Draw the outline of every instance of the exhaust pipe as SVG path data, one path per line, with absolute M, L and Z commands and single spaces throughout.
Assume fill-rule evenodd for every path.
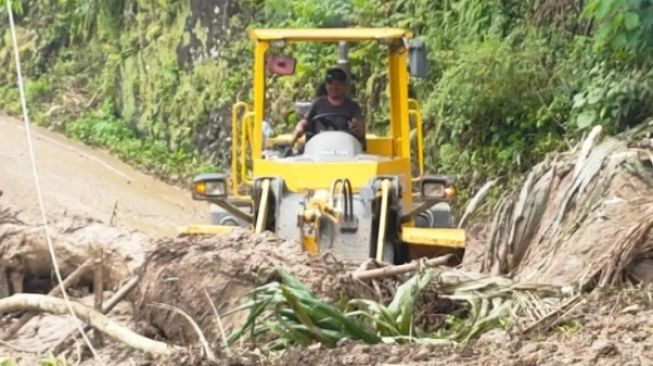
M 343 69 L 347 73 L 349 78 L 350 71 L 350 67 L 348 57 L 348 43 L 345 41 L 340 41 L 339 44 L 339 59 L 337 60 L 337 64 L 339 68 Z
M 345 41 L 339 41 L 339 58 L 337 61 L 337 66 L 345 71 L 347 75 L 348 86 L 347 89 L 347 94 L 351 96 L 352 90 L 352 85 L 350 65 L 348 57 L 348 43 Z

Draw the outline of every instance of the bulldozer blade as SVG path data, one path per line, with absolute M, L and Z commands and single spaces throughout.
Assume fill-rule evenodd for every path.
M 465 248 L 466 238 L 464 230 L 455 228 L 428 228 L 406 227 L 402 227 L 401 239 L 403 243 L 430 246 L 444 247 L 454 249 Z
M 177 228 L 178 234 L 183 235 L 190 235 L 213 234 L 227 234 L 231 232 L 238 227 L 233 226 L 213 225 L 191 225 L 187 226 L 182 226 Z

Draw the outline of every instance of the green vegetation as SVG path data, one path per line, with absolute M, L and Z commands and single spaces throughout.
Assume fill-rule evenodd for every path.
M 16 366 L 17 364 L 14 359 L 6 358 L 2 357 L 4 358 L 0 358 L 0 366 Z
M 65 361 L 58 358 L 51 357 L 49 358 L 43 359 L 37 364 L 40 366 L 68 366 L 69 364 Z M 18 366 L 18 363 L 12 358 L 8 358 L 0 357 L 0 366 Z
M 73 138 L 83 141 L 90 145 L 103 147 L 107 148 L 110 152 L 127 161 L 131 161 L 164 178 L 175 177 L 187 177 L 197 173 L 214 171 L 218 168 L 205 161 L 195 151 L 186 149 L 181 147 L 174 151 L 169 149 L 160 140 L 149 143 L 139 137 L 137 131 L 123 119 L 117 118 L 109 112 L 113 108 L 108 102 L 101 111 L 84 115 L 70 124 L 66 125 L 66 133 Z
M 463 344 L 491 329 L 504 329 L 514 321 L 531 321 L 529 314 L 545 311 L 547 307 L 542 299 L 555 297 L 555 289 L 533 286 L 519 286 L 504 278 L 471 278 L 458 271 L 452 278 L 445 273 L 431 268 L 416 274 L 397 288 L 392 299 L 387 306 L 375 301 L 363 299 L 345 299 L 330 303 L 318 298 L 299 280 L 281 269 L 275 270 L 274 274 L 278 279 L 252 290 L 246 303 L 224 315 L 247 309 L 250 313 L 243 326 L 232 333 L 227 340 L 230 344 L 243 337 L 249 336 L 270 351 L 281 350 L 296 344 L 306 346 L 317 341 L 330 348 L 343 339 L 359 340 L 370 344 L 381 343 Z M 439 318 L 436 325 L 419 322 L 419 315 Z M 423 296 L 429 296 L 430 301 L 424 301 Z
M 292 27 L 365 26 L 407 27 L 429 44 L 431 71 L 429 79 L 411 81 L 411 93 L 421 101 L 425 118 L 427 163 L 430 171 L 459 175 L 464 198 L 487 179 L 502 176 L 507 184 L 519 179 L 522 172 L 545 155 L 579 139 L 591 127 L 600 123 L 610 134 L 622 131 L 653 116 L 653 4 L 647 0 L 535 1 L 531 0 L 297 0 L 290 3 L 280 0 L 251 0 L 212 2 L 209 8 L 198 2 L 162 0 L 155 3 L 138 0 L 41 0 L 33 2 L 13 1 L 22 10 L 17 17 L 31 113 L 36 121 L 91 144 L 105 147 L 122 157 L 160 175 L 185 180 L 196 171 L 226 166 L 231 103 L 250 98 L 251 45 L 246 36 L 246 29 L 258 26 Z M 324 69 L 335 62 L 336 46 L 299 44 L 291 47 L 299 62 L 296 76 L 270 78 L 268 118 L 279 132 L 287 132 L 295 121 L 293 101 L 311 99 Z M 384 56 L 377 45 L 353 45 L 350 54 L 358 98 L 373 129 L 382 129 L 387 111 Z M 0 109 L 10 113 L 19 113 L 12 55 L 6 22 L 0 22 L 0 34 L 4 34 L 0 55 Z
M 581 328 L 582 330 L 583 325 L 581 321 L 577 319 L 573 319 L 571 320 L 567 320 L 556 326 L 556 329 L 563 334 L 569 335 L 578 332 Z

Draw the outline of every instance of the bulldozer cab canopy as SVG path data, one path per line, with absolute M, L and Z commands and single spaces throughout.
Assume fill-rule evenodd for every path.
M 232 163 L 233 171 L 239 171 L 242 177 L 280 176 L 293 192 L 308 188 L 327 188 L 335 177 L 347 176 L 352 182 L 355 190 L 367 183 L 371 177 L 381 175 L 400 175 L 404 187 L 410 191 L 412 179 L 410 124 L 411 118 L 421 131 L 421 116 L 418 103 L 408 97 L 408 85 L 412 70 L 409 63 L 413 55 L 419 55 L 415 46 L 406 40 L 413 38 L 413 33 L 403 28 L 328 28 L 254 29 L 249 32 L 249 37 L 255 44 L 251 107 L 246 102 L 235 105 L 233 125 L 244 126 L 239 130 L 248 131 L 232 138 L 238 143 L 232 145 L 233 157 L 240 151 L 239 162 Z M 299 42 L 330 43 L 349 42 L 353 43 L 366 42 L 379 44 L 380 51 L 386 58 L 388 111 L 386 132 L 380 136 L 367 136 L 367 153 L 382 158 L 355 162 L 330 162 L 326 164 L 267 159 L 263 152 L 264 145 L 263 122 L 266 109 L 268 74 L 290 75 L 294 73 L 296 62 L 293 57 L 284 54 L 283 49 L 291 43 Z M 419 141 L 419 172 L 423 171 L 423 155 Z M 410 207 L 411 194 L 403 197 L 405 207 Z M 248 150 L 251 156 L 250 175 L 245 155 Z M 243 117 L 239 117 L 237 105 L 242 105 Z M 237 188 L 240 182 L 236 182 L 232 185 Z M 251 183 L 246 177 L 242 182 Z M 361 169 L 363 165 L 368 169 Z
M 315 29 L 253 29 L 249 34 L 251 40 L 266 42 L 273 41 L 311 41 L 326 42 L 349 41 L 362 41 L 385 40 L 408 38 L 412 38 L 412 33 L 403 29 L 395 28 L 319 28 Z

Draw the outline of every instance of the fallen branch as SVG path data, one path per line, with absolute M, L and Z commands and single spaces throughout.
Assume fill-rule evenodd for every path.
M 450 260 L 451 254 L 425 260 L 417 260 L 406 264 L 390 266 L 359 272 L 352 273 L 353 278 L 359 280 L 366 280 L 376 278 L 385 277 L 417 271 L 421 268 L 432 267 L 446 264 Z
M 91 266 L 93 262 L 90 258 L 64 279 L 63 284 L 63 288 L 68 288 L 75 285 L 79 278 L 84 275 Z M 9 328 L 4 334 L 2 338 L 6 340 L 10 338 L 37 314 L 31 313 L 27 313 L 22 316 L 17 322 L 12 324 Z M 56 296 L 60 295 L 62 286 L 59 284 L 52 289 L 48 294 L 48 296 Z
M 77 317 L 88 323 L 93 327 L 101 331 L 110 337 L 122 342 L 133 348 L 147 353 L 169 355 L 176 351 L 176 347 L 170 346 L 164 342 L 155 341 L 140 335 L 120 325 L 104 315 L 86 306 L 76 302 L 69 302 Z M 65 315 L 70 314 L 64 300 L 45 295 L 33 294 L 16 294 L 0 300 L 0 313 L 5 313 L 17 311 L 37 311 L 50 313 L 60 315 Z
M 131 279 L 116 292 L 107 302 L 102 305 L 101 313 L 106 314 L 112 310 L 136 285 L 139 281 L 139 277 L 137 275 Z M 70 337 L 76 333 L 76 330 L 72 330 L 59 341 L 50 348 L 52 353 L 57 354 L 62 351 L 63 346 Z M 92 328 L 88 325 L 83 328 L 84 332 L 87 332 Z

